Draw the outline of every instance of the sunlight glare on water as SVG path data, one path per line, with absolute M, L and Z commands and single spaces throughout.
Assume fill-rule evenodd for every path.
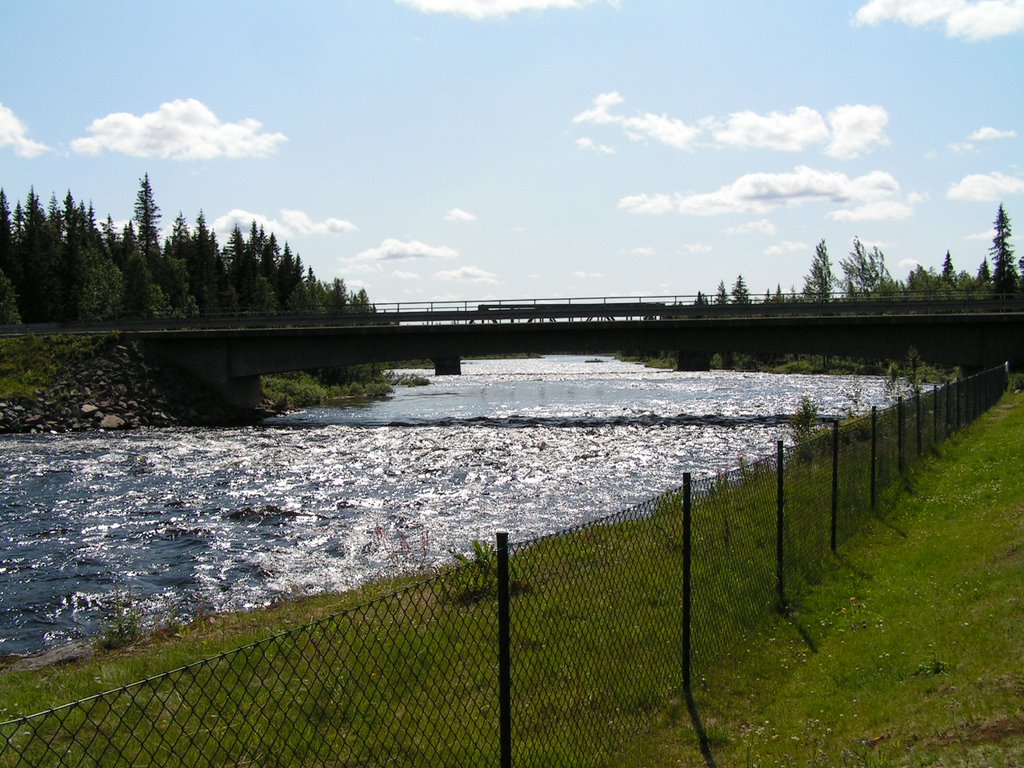
M 405 565 L 438 563 L 503 529 L 515 540 L 552 532 L 619 510 L 681 484 L 683 473 L 710 474 L 771 452 L 775 440 L 787 437 L 786 419 L 805 394 L 817 402 L 822 415 L 865 409 L 883 400 L 882 382 L 871 378 L 792 376 L 730 372 L 680 373 L 647 369 L 610 358 L 555 357 L 536 359 L 463 362 L 463 376 L 432 378 L 431 386 L 399 389 L 391 399 L 355 406 L 310 409 L 246 428 L 140 430 L 135 432 L 0 436 L 0 462 L 5 480 L 0 489 L 0 653 L 25 653 L 94 632 L 116 591 L 128 592 L 151 618 L 256 607 L 290 596 L 345 589 Z

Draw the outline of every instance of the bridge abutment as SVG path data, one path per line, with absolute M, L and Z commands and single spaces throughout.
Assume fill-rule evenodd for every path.
M 433 358 L 432 361 L 434 364 L 436 376 L 453 375 L 461 375 L 461 358 L 457 356 L 452 357 L 443 357 Z

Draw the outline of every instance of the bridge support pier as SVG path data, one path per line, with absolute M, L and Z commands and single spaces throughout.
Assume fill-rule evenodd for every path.
M 461 375 L 461 360 L 458 356 L 454 357 L 433 358 L 432 362 L 434 363 L 435 371 L 435 376 L 454 375 Z
M 676 371 L 710 371 L 712 353 L 707 352 L 679 350 L 677 356 L 677 360 Z

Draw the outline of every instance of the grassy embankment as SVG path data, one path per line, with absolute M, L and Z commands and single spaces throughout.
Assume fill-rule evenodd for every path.
M 67 366 L 87 360 L 95 356 L 116 334 L 101 337 L 83 336 L 37 336 L 31 335 L 14 338 L 0 339 L 0 399 L 34 398 L 36 390 L 48 388 L 56 384 L 60 374 Z
M 698 713 L 714 763 L 720 766 L 1016 766 L 1024 764 L 1024 488 L 1024 396 L 1011 394 L 977 423 L 912 473 L 903 492 L 888 499 L 885 520 L 875 520 L 839 554 L 840 568 L 804 598 L 791 622 L 775 617 L 747 644 L 748 650 L 732 668 L 717 670 L 695 694 Z M 655 767 L 708 765 L 685 710 L 676 720 L 639 744 L 621 765 Z
M 947 765 L 986 749 L 1020 758 L 1021 643 L 1015 632 L 1020 616 L 1023 489 L 1016 470 L 1024 456 L 1018 437 L 1024 427 L 1024 402 L 1015 396 L 943 450 L 944 456 L 910 479 L 911 493 L 887 500 L 894 512 L 842 550 L 841 564 L 797 605 L 796 622 L 769 621 L 738 662 L 702 667 L 697 705 L 718 765 Z M 228 657 L 217 666 L 217 686 L 226 681 L 229 693 L 220 693 L 210 681 L 179 696 L 155 689 L 137 700 L 157 725 L 142 720 L 132 736 L 159 747 L 171 730 L 247 706 L 236 692 L 252 688 L 259 707 L 230 732 L 251 756 L 274 756 L 277 764 L 298 764 L 373 739 L 379 754 L 405 754 L 407 765 L 436 763 L 419 733 L 450 713 L 435 710 L 464 699 L 493 702 L 493 643 L 488 629 L 474 644 L 473 634 L 493 625 L 491 600 L 465 601 L 414 586 L 396 600 L 400 611 L 330 623 L 271 647 L 270 657 L 286 660 L 285 672 L 251 661 L 253 653 Z M 678 657 L 666 652 L 664 628 L 678 626 L 675 574 L 664 563 L 679 553 L 671 504 L 651 517 L 588 530 L 573 538 L 547 540 L 517 557 L 526 589 L 515 612 L 527 629 L 517 671 L 517 746 L 554 764 L 592 764 L 574 748 L 605 737 L 609 722 L 617 722 L 621 737 L 636 730 L 678 684 Z M 346 595 L 292 603 L 271 611 L 211 618 L 71 669 L 0 675 L 0 720 L 115 687 L 295 626 L 394 588 L 395 582 Z M 704 765 L 685 710 L 635 749 L 625 766 Z M 474 746 L 490 738 L 494 721 L 474 707 L 446 731 L 455 740 L 439 746 L 468 766 L 490 757 Z M 402 731 L 393 733 L 351 710 L 358 703 L 404 713 Z M 742 591 L 744 575 L 720 568 L 716 577 Z M 727 491 L 707 513 L 712 518 L 730 507 Z M 634 666 L 644 681 L 618 689 Z M 803 512 L 797 496 L 786 507 L 795 518 Z M 451 659 L 462 659 L 464 667 L 450 672 Z M 273 740 L 279 726 L 285 733 L 285 744 Z M 581 635 L 584 618 L 595 629 Z

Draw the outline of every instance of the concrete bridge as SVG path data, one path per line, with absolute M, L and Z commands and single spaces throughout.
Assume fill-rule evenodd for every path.
M 191 320 L 158 326 L 141 323 L 118 326 L 126 336 L 141 340 L 160 359 L 181 366 L 214 385 L 233 403 L 252 406 L 259 401 L 261 374 L 346 365 L 430 358 L 438 374 L 458 374 L 463 357 L 519 353 L 677 352 L 681 370 L 707 370 L 713 353 L 727 352 L 769 355 L 792 353 L 903 361 L 912 347 L 928 362 L 974 370 L 1009 362 L 1013 368 L 1024 365 L 1024 300 L 966 300 L 962 299 L 842 301 L 819 303 L 761 303 L 712 306 L 665 298 L 494 302 L 484 304 L 378 305 L 374 312 L 333 317 L 285 316 Z

